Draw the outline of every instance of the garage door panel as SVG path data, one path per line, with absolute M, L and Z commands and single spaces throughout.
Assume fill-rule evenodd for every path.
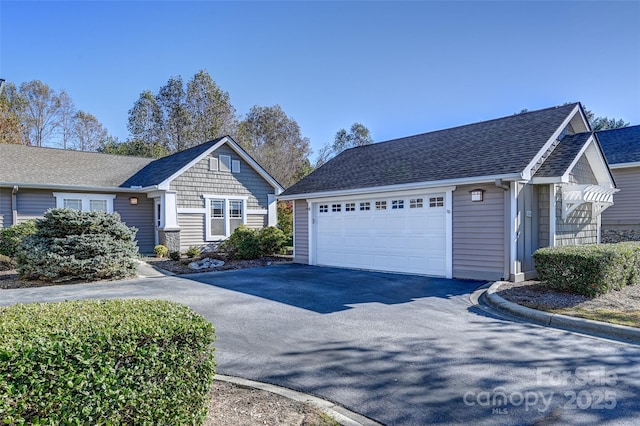
M 320 212 L 317 203 L 314 207 L 315 225 L 314 229 L 315 253 L 315 263 L 321 265 L 434 275 L 446 275 L 446 208 L 429 208 L 428 197 L 424 197 L 423 208 L 410 208 L 410 197 L 404 197 L 404 208 L 393 210 L 391 201 L 403 199 L 399 197 L 391 199 L 382 196 L 372 198 L 370 202 L 371 210 L 359 210 L 360 202 L 355 203 L 356 211 L 345 211 L 345 205 L 349 200 L 328 203 L 330 211 L 335 203 L 342 205 L 341 212 Z M 375 210 L 375 201 L 387 199 L 387 210 Z

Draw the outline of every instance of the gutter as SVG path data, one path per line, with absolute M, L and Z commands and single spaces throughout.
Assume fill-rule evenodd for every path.
M 284 201 L 300 199 L 307 199 L 322 198 L 338 196 L 346 196 L 364 194 L 374 192 L 391 192 L 415 189 L 424 189 L 451 186 L 490 183 L 495 184 L 496 180 L 507 181 L 520 181 L 524 179 L 521 173 L 514 173 L 510 174 L 478 177 L 425 182 L 418 182 L 406 184 L 350 189 L 329 191 L 317 192 L 303 193 L 281 196 L 276 197 Z
M 117 187 L 84 186 L 74 185 L 50 184 L 31 183 L 10 182 L 0 182 L 0 187 L 42 189 L 63 190 L 88 192 L 86 191 L 103 192 L 113 192 L 136 193 L 144 193 L 159 190 L 157 185 L 135 188 Z

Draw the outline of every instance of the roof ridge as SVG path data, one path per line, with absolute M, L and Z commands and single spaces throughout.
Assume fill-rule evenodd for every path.
M 93 155 L 108 156 L 122 158 L 129 158 L 143 160 L 147 160 L 152 161 L 157 160 L 157 158 L 137 156 L 135 156 L 120 154 L 105 153 L 97 151 L 84 151 L 72 149 L 68 149 L 57 147 L 48 147 L 36 146 L 20 144 L 7 144 L 1 143 L 0 148 L 4 146 L 9 147 L 20 147 L 28 149 L 50 150 L 53 151 L 73 153 L 84 155 Z
M 511 115 L 465 124 L 455 126 L 417 134 L 382 141 L 356 147 L 349 148 L 348 150 L 356 149 L 376 145 L 385 144 L 391 142 L 418 137 L 429 134 L 435 134 L 452 130 L 462 128 L 499 121 L 531 114 L 544 112 L 545 111 L 558 109 L 566 107 L 571 107 L 573 108 L 581 102 L 574 102 L 540 109 L 538 110 L 515 113 Z

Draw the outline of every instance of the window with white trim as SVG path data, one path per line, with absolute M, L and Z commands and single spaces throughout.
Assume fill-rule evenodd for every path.
M 332 204 L 332 212 L 341 212 L 341 204 Z
M 56 200 L 56 208 L 66 208 L 83 211 L 103 211 L 109 213 L 114 213 L 113 201 L 116 196 L 111 194 L 96 194 L 74 193 L 58 193 L 56 192 L 52 194 Z
M 350 212 L 354 211 L 356 210 L 355 205 L 355 203 L 345 203 L 345 211 Z
M 204 196 L 206 203 L 206 233 L 208 241 L 223 239 L 231 235 L 235 229 L 241 225 L 246 223 L 246 199 L 230 198 L 223 196 Z
M 319 212 L 322 213 L 327 213 L 328 211 L 328 205 L 326 204 L 323 204 L 319 205 Z
M 376 200 L 375 205 L 376 210 L 386 210 L 387 208 L 387 201 L 377 201 Z
M 211 235 L 225 235 L 225 200 L 212 199 L 210 202 L 210 215 Z
M 359 209 L 360 207 L 360 211 L 368 211 L 371 209 L 370 202 L 360 202 Z
M 444 197 L 430 197 L 429 200 L 429 207 L 444 207 Z
M 231 170 L 232 168 L 232 173 L 240 173 L 240 161 L 238 160 L 232 160 L 232 165 Z
M 233 233 L 234 230 L 243 224 L 243 200 L 229 200 L 229 230 L 229 234 Z
M 392 209 L 403 209 L 404 207 L 404 200 L 392 200 Z
M 410 199 L 410 208 L 423 208 L 423 199 L 421 198 L 418 198 L 414 199 Z

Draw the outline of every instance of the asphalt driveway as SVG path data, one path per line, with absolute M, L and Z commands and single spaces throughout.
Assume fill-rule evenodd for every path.
M 0 305 L 24 302 L 90 298 L 138 297 L 167 299 L 185 303 L 211 320 L 217 329 L 216 355 L 219 373 L 273 383 L 324 397 L 385 424 L 635 424 L 640 416 L 640 347 L 527 324 L 492 314 L 470 303 L 470 295 L 480 282 L 441 279 L 294 265 L 279 266 L 178 277 L 148 278 L 121 282 L 0 291 Z

